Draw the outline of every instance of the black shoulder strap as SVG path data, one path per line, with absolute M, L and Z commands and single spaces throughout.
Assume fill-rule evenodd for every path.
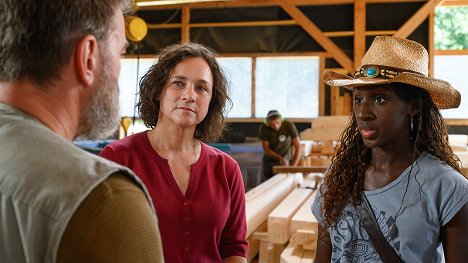
M 383 262 L 386 263 L 392 263 L 403 262 L 385 238 L 382 233 L 376 221 L 375 216 L 365 195 L 362 191 L 360 198 L 355 206 L 359 217 L 374 246 Z

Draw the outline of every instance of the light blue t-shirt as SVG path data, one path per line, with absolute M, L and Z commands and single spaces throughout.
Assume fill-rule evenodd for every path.
M 445 163 L 427 153 L 422 153 L 420 157 L 409 167 L 394 181 L 382 188 L 365 192 L 381 230 L 387 240 L 404 262 L 443 262 L 443 251 L 440 239 L 440 229 L 451 220 L 454 216 L 468 201 L 468 180 Z M 357 213 L 353 205 L 347 204 L 336 226 L 328 228 L 331 237 L 332 247 L 332 262 L 382 262 L 360 221 Z M 322 222 L 320 209 L 321 196 L 318 192 L 312 207 L 312 211 L 318 222 Z M 406 187 L 408 187 L 406 195 L 404 196 Z M 399 215 L 394 219 L 399 209 Z

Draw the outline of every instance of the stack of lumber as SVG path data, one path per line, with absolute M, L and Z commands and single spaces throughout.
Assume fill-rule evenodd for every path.
M 323 117 L 314 118 L 311 124 L 311 128 L 303 131 L 300 136 L 302 140 L 311 140 L 313 141 L 310 153 L 304 153 L 303 164 L 306 165 L 329 165 L 337 143 L 341 134 L 349 123 L 349 116 L 321 116 Z
M 266 229 L 268 216 L 283 200 L 293 189 L 295 189 L 302 178 L 302 174 L 277 174 L 271 178 L 246 193 L 246 209 L 247 231 L 247 238 L 249 241 L 249 246 L 248 257 L 249 263 L 256 255 L 260 248 L 260 240 L 251 235 L 256 231 L 264 232 Z
M 252 220 L 253 216 L 247 217 L 248 228 L 252 229 L 255 228 L 254 232 L 248 230 L 249 244 L 249 248 L 248 261 L 251 262 L 258 252 L 258 259 L 260 263 L 298 262 L 308 259 L 312 260 L 315 253 L 317 226 L 317 222 L 312 214 L 310 209 L 316 190 L 312 189 L 308 186 L 316 183 L 305 180 L 301 184 L 293 183 L 294 187 L 272 208 L 263 209 L 260 207 L 252 207 L 253 201 L 246 200 L 246 205 L 251 208 L 264 211 L 258 213 L 258 220 Z M 285 177 L 290 179 L 292 175 L 278 174 L 273 177 L 276 183 L 269 183 L 265 186 L 262 184 L 252 190 L 254 193 L 247 192 L 246 198 L 251 200 L 252 196 L 256 196 L 253 200 L 260 199 L 269 191 L 262 191 L 262 188 L 267 188 L 271 191 L 278 192 L 280 187 L 276 186 L 284 182 L 288 179 L 278 179 Z M 265 218 L 265 221 L 259 224 L 254 222 L 260 221 Z M 293 177 L 302 177 L 302 174 L 297 174 Z M 269 210 L 269 213 L 265 216 L 264 212 Z

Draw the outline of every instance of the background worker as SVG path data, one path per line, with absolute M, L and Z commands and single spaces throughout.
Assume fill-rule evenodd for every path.
M 264 180 L 270 179 L 273 175 L 272 167 L 276 165 L 297 166 L 301 156 L 301 145 L 299 139 L 299 135 L 296 126 L 291 122 L 283 119 L 280 113 L 276 110 L 270 110 L 268 113 L 264 123 L 261 124 L 259 130 L 259 137 L 262 142 L 262 145 L 264 153 L 262 161 L 263 163 L 262 168 L 263 170 Z M 294 146 L 294 154 L 292 149 Z

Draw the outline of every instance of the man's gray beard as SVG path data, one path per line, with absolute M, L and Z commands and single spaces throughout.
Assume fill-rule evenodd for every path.
M 115 132 L 119 125 L 119 96 L 117 80 L 113 82 L 110 70 L 112 69 L 106 64 L 108 63 L 104 55 L 103 59 L 104 63 L 102 70 L 102 77 L 97 85 L 95 94 L 92 95 L 89 103 L 85 110 L 81 116 L 78 130 L 80 133 L 78 139 L 90 140 L 107 138 Z

